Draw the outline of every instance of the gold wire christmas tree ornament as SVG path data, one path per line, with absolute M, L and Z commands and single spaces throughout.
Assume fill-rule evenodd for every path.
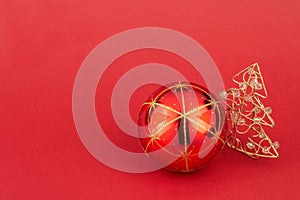
M 260 157 L 277 158 L 279 155 L 277 150 L 280 146 L 278 141 L 272 142 L 266 132 L 267 129 L 274 127 L 275 123 L 273 119 L 270 115 L 272 111 L 271 107 L 266 107 L 261 100 L 267 98 L 268 96 L 262 75 L 258 64 L 254 63 L 240 72 L 233 76 L 233 82 L 237 84 L 238 88 L 231 88 L 219 93 L 221 100 L 226 106 L 226 115 L 228 123 L 228 132 L 226 140 L 226 145 L 255 159 Z

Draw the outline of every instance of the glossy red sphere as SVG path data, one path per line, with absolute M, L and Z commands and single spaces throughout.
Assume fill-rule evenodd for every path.
M 188 172 L 196 170 L 202 167 L 218 155 L 224 146 L 227 127 L 223 108 L 214 97 L 210 94 L 208 90 L 203 87 L 193 83 L 182 83 L 178 82 L 164 86 L 155 91 L 142 106 L 139 114 L 139 118 L 138 122 L 141 145 L 144 151 L 148 154 L 150 158 L 163 167 L 170 170 L 180 172 Z

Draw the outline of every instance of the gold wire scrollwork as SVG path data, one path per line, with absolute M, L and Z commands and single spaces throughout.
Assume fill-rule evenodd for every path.
M 239 86 L 237 87 L 228 89 L 219 93 L 220 99 L 227 106 L 226 115 L 228 123 L 228 134 L 226 140 L 226 145 L 255 159 L 260 157 L 275 158 L 279 156 L 277 149 L 279 148 L 279 141 L 272 142 L 266 132 L 266 129 L 274 127 L 275 123 L 273 119 L 270 115 L 272 113 L 272 109 L 264 105 L 261 100 L 267 98 L 268 94 L 264 82 L 258 63 L 255 63 L 233 76 L 233 82 Z

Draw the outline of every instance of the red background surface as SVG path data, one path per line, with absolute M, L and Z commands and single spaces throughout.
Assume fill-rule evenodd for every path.
M 300 162 L 299 164 L 300 139 L 297 121 L 298 117 L 300 49 L 300 1 L 195 1 L 191 2 L 175 1 L 111 1 L 107 3 L 99 1 L 33 1 L 2 1 L 0 3 L 0 96 L 0 200 L 25 199 L 195 199 L 299 199 Z M 260 64 L 270 96 L 264 103 L 272 106 L 276 125 L 270 135 L 272 139 L 277 139 L 281 142 L 280 156 L 277 160 L 267 159 L 254 160 L 227 148 L 215 161 L 201 171 L 189 174 L 176 174 L 163 170 L 142 174 L 128 174 L 110 169 L 92 157 L 83 146 L 78 136 L 73 122 L 71 102 L 72 88 L 76 73 L 87 54 L 100 42 L 117 33 L 128 29 L 146 26 L 155 26 L 173 29 L 189 35 L 203 45 L 217 64 L 227 86 L 232 86 L 230 79 L 233 74 L 256 61 Z M 181 66 L 174 58 L 156 55 L 148 59 L 145 54 L 137 58 Z M 125 61 L 129 66 L 137 61 L 135 55 Z M 187 67 L 184 73 L 191 73 Z M 111 79 L 116 79 L 116 75 L 111 75 Z

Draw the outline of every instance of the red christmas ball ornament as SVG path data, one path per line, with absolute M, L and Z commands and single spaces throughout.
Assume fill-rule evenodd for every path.
M 145 153 L 147 153 L 151 159 L 166 169 L 178 172 L 188 172 L 196 170 L 204 166 L 210 161 L 214 159 L 224 147 L 227 128 L 225 117 L 224 108 L 218 102 L 214 96 L 205 88 L 193 83 L 182 83 L 178 82 L 167 85 L 160 88 L 153 93 L 142 106 L 139 115 L 138 125 L 141 145 Z

